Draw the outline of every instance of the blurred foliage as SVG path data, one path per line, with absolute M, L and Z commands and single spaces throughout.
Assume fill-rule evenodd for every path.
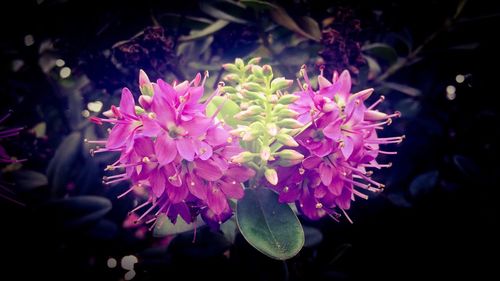
M 1 181 L 28 206 L 22 207 L 0 200 L 3 223 L 1 242 L 3 275 L 25 279 L 31 275 L 76 280 L 120 280 L 126 273 L 123 268 L 109 268 L 106 264 L 110 257 L 119 258 L 132 254 L 140 259 L 135 268 L 136 280 L 156 280 L 182 274 L 190 279 L 198 277 L 228 279 L 237 274 L 246 278 L 273 280 L 388 278 L 393 279 L 470 276 L 475 280 L 485 276 L 494 263 L 489 258 L 496 240 L 498 179 L 499 110 L 490 83 L 497 80 L 495 69 L 499 64 L 494 35 L 488 31 L 499 26 L 499 10 L 496 3 L 456 1 L 399 2 L 395 1 L 269 1 L 251 0 L 177 1 L 105 2 L 97 4 L 74 0 L 40 0 L 3 3 L 0 12 L 1 37 L 0 46 L 0 114 L 12 108 L 14 114 L 2 126 L 22 126 L 26 128 L 20 136 L 1 141 L 9 153 L 29 161 L 2 167 Z M 222 76 L 221 65 L 237 58 L 257 57 L 272 66 L 278 76 L 295 77 L 302 63 L 316 70 L 323 64 L 327 75 L 347 67 L 355 76 L 354 90 L 370 87 L 387 97 L 381 109 L 402 112 L 403 117 L 383 133 L 389 135 L 406 134 L 406 141 L 400 146 L 396 157 L 386 157 L 394 166 L 378 176 L 387 184 L 387 191 L 354 207 L 351 214 L 356 224 L 305 221 L 305 247 L 298 256 L 286 262 L 272 260 L 258 253 L 237 233 L 231 220 L 217 233 L 204 227 L 172 237 L 154 238 L 155 234 L 176 233 L 175 229 L 149 229 L 132 223 L 127 212 L 140 202 L 131 194 L 117 201 L 116 196 L 128 189 L 125 184 L 109 187 L 101 185 L 104 165 L 117 157 L 112 155 L 91 155 L 83 139 L 102 139 L 107 131 L 88 123 L 87 117 L 97 115 L 117 102 L 121 88 L 126 86 L 136 93 L 138 70 L 143 68 L 151 77 L 182 80 L 199 72 L 210 71 L 209 85 L 215 87 Z

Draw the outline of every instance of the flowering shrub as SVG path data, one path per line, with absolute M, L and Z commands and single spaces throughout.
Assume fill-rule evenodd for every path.
M 387 114 L 374 109 L 384 100 L 383 96 L 372 104 L 364 104 L 374 89 L 368 89 L 352 94 L 350 72 L 334 73 L 331 82 L 321 74 L 317 77 L 318 87 L 314 88 L 308 77 L 305 66 L 299 71 L 305 83 L 295 92 L 287 92 L 294 81 L 275 76 L 270 65 L 258 66 L 260 58 L 253 58 L 246 65 L 241 58 L 223 66 L 228 73 L 224 78 L 228 85 L 221 82 L 213 93 L 204 96 L 204 86 L 207 74 L 203 77 L 199 74 L 191 81 L 170 84 L 160 79 L 153 84 L 142 70 L 139 76 L 140 95 L 137 106 L 130 89 L 123 89 L 119 107 L 113 106 L 103 114 L 107 118 L 91 117 L 91 121 L 98 124 L 110 123 L 112 127 L 106 140 L 91 140 L 86 142 L 104 145 L 91 153 L 120 152 L 120 158 L 106 167 L 107 171 L 121 171 L 103 179 L 108 184 L 130 180 L 131 186 L 121 197 L 136 189 L 145 189 L 147 196 L 145 202 L 136 207 L 132 212 L 144 209 L 137 220 L 151 223 L 155 230 L 169 218 L 171 222 L 194 225 L 199 215 L 211 228 L 217 228 L 235 214 L 240 232 L 254 247 L 273 258 L 284 259 L 294 256 L 304 244 L 304 232 L 295 214 L 287 203 L 295 203 L 298 213 L 315 220 L 327 215 L 337 220 L 343 215 L 350 221 L 346 213 L 355 197 L 368 199 L 366 192 L 380 192 L 385 186 L 371 178 L 372 170 L 391 166 L 377 162 L 377 155 L 397 153 L 380 149 L 380 145 L 402 142 L 404 136 L 382 138 L 376 133 L 400 113 Z

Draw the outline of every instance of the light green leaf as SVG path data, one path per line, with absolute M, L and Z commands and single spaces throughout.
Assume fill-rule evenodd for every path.
M 161 214 L 157 219 L 155 227 L 153 231 L 153 237 L 162 237 L 182 233 L 190 231 L 197 227 L 203 226 L 204 222 L 198 216 L 194 222 L 187 224 L 182 217 L 178 216 L 175 225 L 170 220 L 165 214 Z
M 220 19 L 203 29 L 198 31 L 192 31 L 190 35 L 186 36 L 181 36 L 179 39 L 180 42 L 184 42 L 201 38 L 212 34 L 218 31 L 226 26 L 229 22 L 225 20 Z
M 280 204 L 278 201 L 278 195 L 270 190 L 262 188 L 257 189 L 249 189 L 245 190 L 245 196 L 237 204 L 236 218 L 238 226 L 243 236 L 251 245 L 264 254 L 274 259 L 285 260 L 293 257 L 300 251 L 304 244 L 305 239 L 302 227 L 297 217 L 288 204 Z
M 320 38 L 315 37 L 312 35 L 303 30 L 282 7 L 277 6 L 270 11 L 271 17 L 276 23 L 298 34 L 315 41 L 319 41 Z
M 237 23 L 244 24 L 248 24 L 248 21 L 240 17 L 235 16 L 244 12 L 240 6 L 230 1 L 222 1 L 218 4 L 226 4 L 225 10 L 215 6 L 202 0 L 199 4 L 201 10 L 207 14 L 215 18 Z
M 236 120 L 234 117 L 235 114 L 241 111 L 239 107 L 234 101 L 224 98 L 220 96 L 216 96 L 211 100 L 206 109 L 206 114 L 211 117 L 216 111 L 219 106 L 224 103 L 223 107 L 219 112 L 217 116 L 218 119 L 223 121 L 235 129 L 237 124 L 241 124 L 241 121 Z

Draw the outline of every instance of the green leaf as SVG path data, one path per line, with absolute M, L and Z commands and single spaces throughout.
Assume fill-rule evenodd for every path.
M 412 196 L 417 197 L 428 193 L 436 186 L 439 174 L 437 170 L 435 170 L 420 175 L 415 178 L 410 185 L 409 190 Z
M 421 95 L 421 91 L 418 89 L 407 85 L 391 82 L 383 82 L 382 85 L 384 87 L 394 90 L 398 91 L 412 97 L 416 97 Z
M 261 188 L 257 189 L 246 189 L 244 198 L 237 203 L 236 217 L 238 226 L 243 236 L 251 245 L 264 254 L 272 258 L 280 260 L 285 260 L 293 257 L 300 251 L 304 244 L 305 239 L 302 227 L 297 217 L 288 205 L 279 203 L 277 194 L 267 189 Z
M 41 210 L 45 218 L 50 218 L 55 220 L 59 224 L 67 228 L 75 228 L 89 225 L 98 221 L 111 210 L 112 206 L 111 202 L 107 198 L 98 196 L 77 196 L 51 201 L 47 205 L 43 206 Z
M 242 18 L 244 13 L 244 9 L 237 3 L 229 1 L 217 1 L 213 3 L 214 4 L 220 4 L 216 6 L 206 2 L 207 1 L 201 1 L 199 4 L 201 10 L 207 14 L 215 18 L 237 23 L 243 24 L 247 24 L 250 22 Z
M 241 0 L 240 2 L 245 5 L 256 9 L 271 9 L 278 8 L 277 6 L 271 3 L 266 1 L 254 0 Z
M 43 174 L 35 171 L 29 170 L 21 170 L 13 172 L 14 180 L 16 185 L 16 189 L 19 189 L 23 191 L 28 191 L 38 187 L 40 187 L 48 185 L 48 181 L 46 176 Z
M 184 27 L 196 30 L 204 28 L 214 22 L 211 20 L 206 18 L 187 16 L 178 14 L 170 13 L 166 13 L 158 16 L 158 20 L 162 23 L 162 25 L 174 27 L 178 28 L 179 27 Z
M 198 31 L 192 31 L 190 35 L 186 36 L 181 36 L 179 39 L 180 42 L 190 41 L 191 40 L 195 40 L 212 34 L 218 31 L 226 26 L 229 22 L 225 20 L 220 19 L 203 29 Z
M 198 217 L 194 222 L 187 224 L 179 215 L 174 225 L 170 220 L 165 214 L 161 214 L 157 219 L 155 227 L 153 231 L 153 237 L 162 237 L 182 233 L 190 231 L 197 227 L 203 226 L 204 222 Z
M 304 230 L 305 236 L 305 242 L 304 247 L 312 247 L 316 246 L 321 243 L 323 239 L 323 235 L 320 230 L 314 227 L 306 226 L 303 227 Z
M 73 164 L 76 159 L 81 151 L 82 141 L 82 135 L 79 131 L 75 131 L 66 137 L 61 143 L 57 149 L 54 156 L 49 163 L 47 170 L 47 176 L 50 184 L 52 185 L 53 191 L 57 190 L 57 189 L 66 185 L 69 178 L 69 174 L 72 169 Z
M 383 61 L 389 65 L 391 65 L 397 62 L 398 58 L 398 56 L 395 50 L 390 46 L 386 44 L 380 43 L 372 43 L 374 44 L 363 45 L 362 50 L 365 54 L 375 58 Z
M 317 21 L 312 18 L 307 16 L 302 16 L 299 20 L 300 27 L 307 33 L 313 37 L 315 41 L 320 41 L 321 39 L 322 33 L 321 35 L 321 30 Z
M 224 122 L 235 129 L 237 124 L 241 124 L 241 121 L 236 120 L 234 117 L 235 114 L 241 111 L 239 107 L 234 101 L 224 98 L 220 96 L 216 96 L 211 100 L 206 109 L 206 113 L 208 116 L 212 116 L 220 105 L 225 101 L 225 102 L 222 108 L 219 112 L 217 116 L 218 120 L 224 120 Z
M 312 35 L 303 30 L 293 19 L 286 11 L 286 10 L 281 7 L 276 6 L 275 8 L 274 8 L 270 11 L 271 17 L 276 23 L 298 34 L 315 41 L 319 41 L 320 38 L 315 37 Z

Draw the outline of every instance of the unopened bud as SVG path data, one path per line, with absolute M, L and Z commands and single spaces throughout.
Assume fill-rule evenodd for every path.
M 388 114 L 374 110 L 366 110 L 364 114 L 364 120 L 369 121 L 378 121 L 387 119 Z
M 240 77 L 238 77 L 240 76 L 234 73 L 232 73 L 227 75 L 223 78 L 223 79 L 227 81 L 234 81 L 239 80 Z
M 238 69 L 242 70 L 243 69 L 245 65 L 243 60 L 240 58 L 236 58 L 235 61 L 235 65 Z
M 265 161 L 268 161 L 270 157 L 271 153 L 270 151 L 270 147 L 269 146 L 265 146 L 263 147 L 262 148 L 260 154 L 261 159 Z
M 244 151 L 235 156 L 234 155 L 231 159 L 232 162 L 237 163 L 244 163 L 252 161 L 255 155 L 254 153 L 248 151 Z
M 283 104 L 290 104 L 294 102 L 299 99 L 299 96 L 291 94 L 285 94 L 279 98 L 278 103 Z
M 277 114 L 279 117 L 284 118 L 294 118 L 298 116 L 299 114 L 299 113 L 293 110 L 289 109 L 281 109 Z
M 293 84 L 293 80 L 286 79 L 282 77 L 281 77 L 274 79 L 271 83 L 271 92 L 275 92 L 278 90 L 280 90 L 288 87 L 292 85 Z
M 235 64 L 227 63 L 225 64 L 222 65 L 222 66 L 226 71 L 231 72 L 239 72 L 239 70 L 236 66 Z
M 145 109 L 149 109 L 152 103 L 152 97 L 147 95 L 141 95 L 139 98 L 139 104 Z
M 234 87 L 230 86 L 226 86 L 222 87 L 220 91 L 223 93 L 230 93 L 232 94 L 237 92 L 237 91 Z
M 269 123 L 268 125 L 267 123 L 267 132 L 272 136 L 276 136 L 278 133 L 278 129 L 279 129 L 277 125 L 273 123 Z
M 287 134 L 277 134 L 276 137 L 277 141 L 284 145 L 294 147 L 300 146 L 299 145 L 292 136 L 291 136 Z
M 243 84 L 243 88 L 248 90 L 258 92 L 262 92 L 264 90 L 262 86 L 257 83 L 253 82 L 248 82 Z
M 251 91 L 244 89 L 241 92 L 242 96 L 248 99 L 253 100 L 257 99 L 262 100 L 266 100 L 265 96 L 261 93 Z
M 141 114 L 145 113 L 145 111 L 142 107 L 138 106 L 135 106 L 135 112 L 137 115 L 141 115 Z
M 273 71 L 271 66 L 267 64 L 262 67 L 263 74 L 264 76 L 272 78 L 273 75 Z
M 289 160 L 301 160 L 305 157 L 302 154 L 294 150 L 290 149 L 285 149 L 275 154 L 278 156 L 282 159 Z
M 264 173 L 265 177 L 269 183 L 273 184 L 271 185 L 276 185 L 278 182 L 278 176 L 276 170 L 272 169 L 268 168 L 270 169 L 266 169 Z
M 257 65 L 253 65 L 251 69 L 253 75 L 257 78 L 263 78 L 264 76 L 262 67 L 261 67 Z
M 252 65 L 260 63 L 261 59 L 261 57 L 257 57 L 250 59 L 247 64 L 250 65 Z
M 277 124 L 279 127 L 297 129 L 295 128 L 300 128 L 304 126 L 302 123 L 294 119 L 290 118 L 285 118 L 285 119 L 278 121 Z
M 142 94 L 143 95 L 149 96 L 153 96 L 154 93 L 153 86 L 148 77 L 146 73 L 141 69 L 139 75 L 139 87 Z

